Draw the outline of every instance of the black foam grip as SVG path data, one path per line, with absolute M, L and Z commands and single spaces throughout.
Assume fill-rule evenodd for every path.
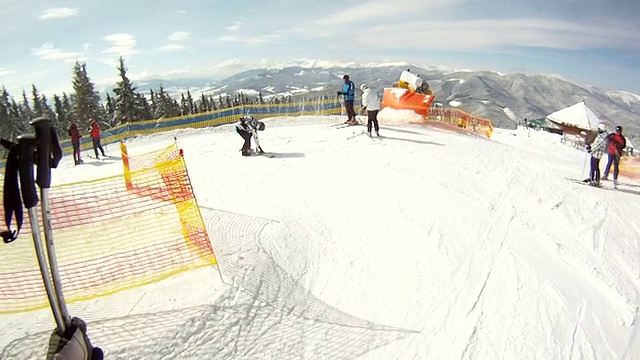
M 18 143 L 20 147 L 19 163 L 18 165 L 21 191 L 24 205 L 27 208 L 31 208 L 37 204 L 39 199 L 38 198 L 34 178 L 33 167 L 35 159 L 34 152 L 34 147 L 36 140 L 33 135 L 23 135 L 18 138 Z
M 33 120 L 29 123 L 34 127 L 37 142 L 36 149 L 37 158 L 34 160 L 37 167 L 37 171 L 36 182 L 40 188 L 49 188 L 51 184 L 51 166 L 52 168 L 51 153 L 52 130 L 51 121 L 47 118 L 42 117 Z

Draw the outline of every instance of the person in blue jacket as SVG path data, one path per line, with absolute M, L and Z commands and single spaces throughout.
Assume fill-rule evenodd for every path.
M 343 95 L 344 101 L 345 106 L 348 118 L 345 124 L 353 125 L 357 125 L 356 114 L 354 108 L 355 90 L 355 86 L 353 82 L 349 79 L 349 75 L 344 74 L 343 78 L 344 82 L 342 87 L 342 91 L 337 92 L 338 96 Z

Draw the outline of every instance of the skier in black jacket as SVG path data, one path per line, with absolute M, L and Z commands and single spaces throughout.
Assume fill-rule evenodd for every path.
M 244 142 L 241 150 L 242 152 L 242 156 L 252 156 L 251 143 L 252 137 L 256 145 L 256 152 L 260 154 L 264 154 L 264 152 L 260 145 L 258 135 L 258 131 L 262 131 L 265 129 L 265 125 L 262 121 L 257 121 L 253 116 L 249 115 L 243 115 L 240 119 L 235 125 L 237 133 L 244 139 Z

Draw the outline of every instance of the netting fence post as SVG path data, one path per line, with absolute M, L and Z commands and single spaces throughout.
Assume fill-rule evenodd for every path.
M 120 141 L 120 147 L 123 164 L 123 170 L 125 182 L 126 189 L 130 191 L 133 190 L 133 186 L 131 176 L 130 166 L 129 162 L 129 158 L 127 148 L 124 142 L 125 141 Z

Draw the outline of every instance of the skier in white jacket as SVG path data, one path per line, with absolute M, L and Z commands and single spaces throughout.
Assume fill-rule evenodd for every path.
M 600 186 L 600 160 L 608 145 L 606 124 L 601 122 L 598 126 L 598 133 L 592 143 L 586 145 L 587 152 L 591 154 L 589 178 L 584 182 L 589 182 L 590 185 L 598 187 Z
M 380 108 L 380 99 L 377 93 L 368 87 L 364 84 L 361 84 L 361 90 L 363 91 L 362 100 L 362 104 L 363 110 L 366 110 L 368 118 L 367 127 L 368 135 L 371 136 L 372 124 L 377 136 L 380 137 L 379 130 L 379 124 L 377 119 L 377 115 Z

